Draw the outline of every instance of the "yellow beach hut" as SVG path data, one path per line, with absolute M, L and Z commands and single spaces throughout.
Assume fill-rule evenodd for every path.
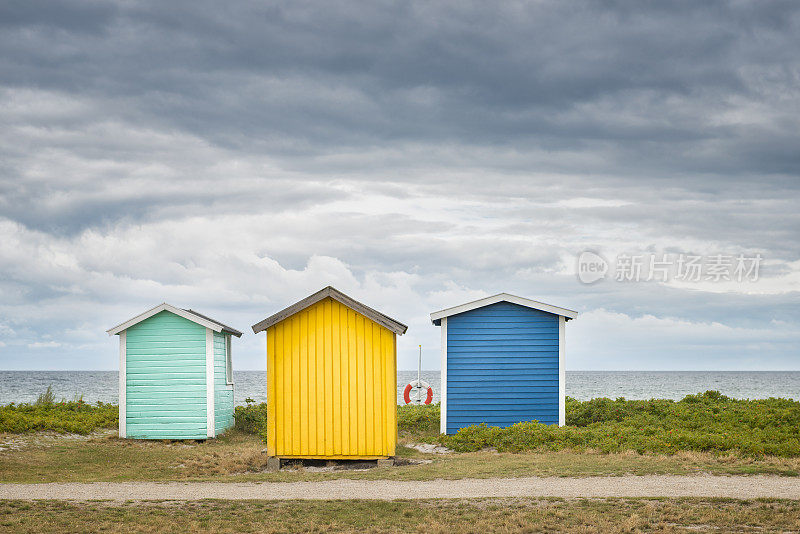
M 252 326 L 254 333 L 266 332 L 267 358 L 267 453 L 272 457 L 306 459 L 383 459 L 394 456 L 397 436 L 396 336 L 406 332 L 407 326 L 365 305 L 329 286 Z

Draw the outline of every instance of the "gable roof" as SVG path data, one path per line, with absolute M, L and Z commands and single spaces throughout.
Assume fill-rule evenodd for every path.
M 118 334 L 134 325 L 151 317 L 163 311 L 167 311 L 208 328 L 216 332 L 225 332 L 238 337 L 242 337 L 242 332 L 192 310 L 186 309 L 178 308 L 166 303 L 163 303 L 135 317 L 112 328 L 107 331 L 109 336 Z
M 253 332 L 258 333 L 283 320 L 317 303 L 326 298 L 331 298 L 361 314 L 373 321 L 400 335 L 404 334 L 407 330 L 407 326 L 375 310 L 339 291 L 331 286 L 327 286 L 321 290 L 261 321 L 252 326 Z
M 431 313 L 431 320 L 433 324 L 439 326 L 443 318 L 501 302 L 507 302 L 565 317 L 566 320 L 577 318 L 578 312 L 506 293 L 501 293 L 495 295 L 450 308 Z

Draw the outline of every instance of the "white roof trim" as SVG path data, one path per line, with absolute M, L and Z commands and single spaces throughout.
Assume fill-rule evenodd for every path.
M 505 293 L 495 295 L 461 305 L 434 312 L 430 314 L 431 320 L 434 324 L 443 318 L 462 313 L 479 308 L 501 302 L 509 302 L 515 304 L 565 317 L 569 319 L 577 318 L 578 312 L 571 310 L 528 299 Z
M 201 325 L 216 332 L 222 332 L 223 326 L 214 322 L 205 319 L 187 311 L 170 305 L 166 303 L 163 303 L 119 325 L 108 330 L 107 333 L 111 336 L 119 333 L 142 321 L 143 321 L 154 315 L 163 311 L 168 311 L 186 319 Z

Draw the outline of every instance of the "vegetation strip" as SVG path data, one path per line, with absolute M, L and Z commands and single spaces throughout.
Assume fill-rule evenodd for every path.
M 566 426 L 543 425 L 536 422 L 523 422 L 504 428 L 481 425 L 467 427 L 452 435 L 439 435 L 439 405 L 404 406 L 398 407 L 398 428 L 401 438 L 441 444 L 458 452 L 472 452 L 489 448 L 502 452 L 588 450 L 606 453 L 631 451 L 643 454 L 673 454 L 683 451 L 704 452 L 748 458 L 771 456 L 789 458 L 800 457 L 800 401 L 774 398 L 751 400 L 731 399 L 714 390 L 695 395 L 689 395 L 679 401 L 665 399 L 635 400 L 598 398 L 588 401 L 579 401 L 568 397 L 566 401 Z M 266 407 L 263 403 L 236 407 L 237 427 L 263 436 L 266 418 Z
M 605 453 L 630 451 L 653 454 L 673 454 L 683 451 L 705 452 L 751 458 L 770 456 L 789 458 L 800 457 L 800 402 L 788 399 L 739 400 L 729 398 L 714 390 L 696 395 L 689 395 L 679 401 L 660 399 L 641 401 L 598 399 L 583 402 L 567 398 L 565 427 L 524 422 L 504 428 L 481 425 L 464 428 L 454 435 L 439 435 L 439 405 L 398 407 L 398 430 L 401 437 L 441 444 L 459 452 L 470 452 L 488 448 L 503 452 L 589 450 Z M 117 424 L 117 407 L 109 404 L 88 405 L 81 400 L 56 402 L 49 389 L 36 403 L 0 406 L 0 433 L 19 433 L 39 430 L 85 434 L 104 428 L 115 428 Z M 249 403 L 235 409 L 235 429 L 263 437 L 266 424 L 266 405 Z
M 560 427 L 529 422 L 519 423 L 506 428 L 489 427 L 481 425 L 464 428 L 454 435 L 436 436 L 435 440 L 448 447 L 460 452 L 474 451 L 489 447 L 505 452 L 572 450 L 590 449 L 602 452 L 634 451 L 640 453 L 672 454 L 682 451 L 690 451 L 732 454 L 742 457 L 778 456 L 787 458 L 800 456 L 800 402 L 788 399 L 737 400 L 729 398 L 714 390 L 696 395 L 689 395 L 679 401 L 661 399 L 643 400 L 607 399 L 601 398 L 583 402 L 568 398 L 566 406 L 566 426 Z
M 11 404 L 0 406 L 0 433 L 20 433 L 38 431 L 48 431 L 65 433 L 88 434 L 98 429 L 107 428 L 116 428 L 118 424 L 118 406 L 99 402 L 93 405 L 84 402 L 81 397 L 71 401 L 62 400 L 57 402 L 51 388 L 49 386 L 46 392 L 39 396 L 35 403 Z
M 105 502 L 77 503 L 58 501 L 0 501 L 0 525 L 4 530 L 18 532 L 286 532 L 422 532 L 426 533 L 481 532 L 578 532 L 585 533 L 734 531 L 739 532 L 800 531 L 800 502 L 779 500 L 748 501 L 721 499 L 516 499 L 430 500 L 422 501 L 204 501 L 177 504 L 171 502 L 114 504 Z
M 584 402 L 567 400 L 567 428 L 524 423 L 504 429 L 471 427 L 451 436 L 439 436 L 439 406 L 406 406 L 397 408 L 400 444 L 424 442 L 442 444 L 461 452 L 449 454 L 425 454 L 399 445 L 398 456 L 425 464 L 360 471 L 291 467 L 278 473 L 267 473 L 262 437 L 266 418 L 265 405 L 252 403 L 236 409 L 236 428 L 215 440 L 199 441 L 121 440 L 116 437 L 116 405 L 90 405 L 78 400 L 57 402 L 51 393 L 42 395 L 36 403 L 0 407 L 0 482 L 65 482 L 181 480 L 204 481 L 308 481 L 344 478 L 360 480 L 417 480 L 551 476 L 587 476 L 669 474 L 774 474 L 793 477 L 800 475 L 800 402 L 781 399 L 745 401 L 730 399 L 712 391 L 675 401 L 663 400 L 637 401 L 600 399 Z

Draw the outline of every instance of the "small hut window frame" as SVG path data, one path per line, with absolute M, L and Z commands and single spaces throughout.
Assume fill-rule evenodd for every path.
M 226 369 L 226 381 L 227 385 L 233 385 L 233 372 L 232 368 L 231 345 L 231 336 L 227 334 L 226 339 L 225 353 Z

